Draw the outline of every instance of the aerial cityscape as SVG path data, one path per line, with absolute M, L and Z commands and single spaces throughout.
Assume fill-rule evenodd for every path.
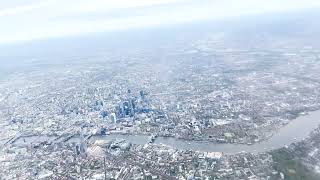
M 166 179 L 208 180 L 223 179 L 277 180 L 282 179 L 320 179 L 320 45 L 319 40 L 320 25 L 316 19 L 309 19 L 309 14 L 318 14 L 314 11 L 297 14 L 284 13 L 276 21 L 273 17 L 265 18 L 257 22 L 253 19 L 236 19 L 213 26 L 210 21 L 141 31 L 137 30 L 131 33 L 123 32 L 111 37 L 100 35 L 82 40 L 66 39 L 38 42 L 34 44 L 16 46 L 16 53 L 9 48 L 0 50 L 0 148 L 0 180 L 19 179 L 131 179 L 139 180 Z

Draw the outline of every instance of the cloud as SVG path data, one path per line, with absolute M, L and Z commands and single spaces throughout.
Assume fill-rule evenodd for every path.
M 50 1 L 41 1 L 43 2 L 32 3 L 27 5 L 23 5 L 10 8 L 0 9 L 0 18 L 6 16 L 16 15 L 23 14 L 27 13 L 34 10 L 39 9 L 43 7 L 47 6 L 52 2 Z

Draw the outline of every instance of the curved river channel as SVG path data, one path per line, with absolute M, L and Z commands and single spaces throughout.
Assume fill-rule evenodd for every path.
M 224 144 L 211 142 L 191 141 L 183 140 L 171 137 L 167 138 L 161 137 L 156 138 L 154 144 L 162 144 L 170 146 L 178 149 L 199 151 L 208 152 L 222 152 L 226 154 L 232 154 L 244 151 L 249 152 L 256 153 L 268 151 L 274 149 L 283 147 L 292 143 L 303 139 L 308 137 L 309 133 L 313 130 L 317 128 L 320 123 L 320 111 L 315 111 L 299 117 L 291 121 L 285 126 L 278 130 L 272 137 L 267 140 L 252 145 L 242 144 Z M 103 139 L 107 140 L 120 139 L 125 139 L 130 142 L 134 144 L 146 144 L 150 140 L 150 136 L 138 135 L 126 135 L 113 134 L 105 136 L 93 137 L 95 139 Z

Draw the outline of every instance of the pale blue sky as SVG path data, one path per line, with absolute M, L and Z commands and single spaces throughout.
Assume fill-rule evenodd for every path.
M 308 8 L 315 8 L 320 7 L 320 0 L 219 0 L 9 0 L 0 0 L 0 44 L 22 42 L 37 39 L 42 39 L 84 34 L 89 33 L 114 31 L 119 30 L 181 23 L 211 19 L 213 20 L 240 16 L 245 15 L 253 15 L 257 14 L 287 11 L 295 11 Z

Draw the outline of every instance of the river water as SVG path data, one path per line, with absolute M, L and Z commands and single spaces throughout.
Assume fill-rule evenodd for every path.
M 173 147 L 178 149 L 199 151 L 208 152 L 222 152 L 226 154 L 232 154 L 244 151 L 249 152 L 255 153 L 268 151 L 274 149 L 283 147 L 292 143 L 296 141 L 300 141 L 308 137 L 309 133 L 313 130 L 317 128 L 320 123 L 320 111 L 315 111 L 305 115 L 297 118 L 293 120 L 287 125 L 279 129 L 272 137 L 267 140 L 252 145 L 242 144 L 225 144 L 209 142 L 193 141 L 188 141 L 170 137 L 171 138 L 167 138 L 159 137 L 155 140 L 154 144 L 162 144 Z M 111 135 L 96 137 L 95 138 L 108 140 L 119 139 L 125 139 L 134 144 L 146 144 L 149 140 L 149 136 L 139 135 L 127 135 L 111 134 Z

